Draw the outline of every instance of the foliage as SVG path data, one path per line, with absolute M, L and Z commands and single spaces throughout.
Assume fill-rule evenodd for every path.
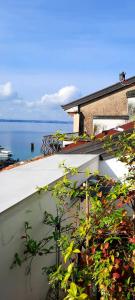
M 120 161 L 124 162 L 128 165 L 132 165 L 133 162 L 135 158 L 135 134 L 134 130 L 131 134 L 130 132 L 128 133 L 124 132 L 118 135 L 110 136 L 106 139 L 104 147 L 110 152 L 114 152 L 115 150 L 115 155 Z
M 69 135 L 65 133 L 60 133 L 62 132 L 58 130 L 53 136 L 57 141 L 71 140 L 72 141 L 76 143 L 78 141 L 89 141 L 94 139 L 96 137 L 93 135 L 89 135 L 85 133 L 81 134 L 83 135 L 70 134 L 70 137 Z
M 65 300 L 83 300 L 88 299 L 88 297 L 86 293 L 83 293 L 84 289 L 83 289 L 78 286 L 73 282 L 71 282 L 70 287 L 68 290 L 68 294 L 65 298 Z
M 105 299 L 112 299 L 116 298 L 124 299 L 130 299 L 134 291 L 134 253 L 135 249 L 134 244 L 135 240 L 133 237 L 133 227 L 131 226 L 132 218 L 128 216 L 125 207 L 125 203 L 129 203 L 129 197 L 126 183 L 124 186 L 119 183 L 110 182 L 102 180 L 95 187 L 89 188 L 88 192 L 91 199 L 91 207 L 88 220 L 87 218 L 80 219 L 80 225 L 70 234 L 70 243 L 68 247 L 61 243 L 63 254 L 63 258 L 62 269 L 60 269 L 60 274 L 63 274 L 61 280 L 61 288 L 64 288 L 67 292 L 72 281 L 74 282 L 85 290 L 88 297 L 91 295 L 91 283 L 95 282 L 99 289 L 104 300 Z M 101 189 L 101 184 L 107 187 L 111 183 L 112 187 L 106 195 L 103 195 Z M 89 242 L 87 247 L 86 243 L 87 241 L 87 237 Z M 53 273 L 53 281 L 55 277 Z M 127 290 L 128 292 L 128 298 L 127 298 Z
M 77 177 L 78 173 L 77 169 L 66 166 L 63 161 L 61 165 L 64 169 L 65 173 L 63 177 L 51 190 L 52 196 L 56 200 L 57 214 L 54 216 L 45 211 L 43 223 L 51 229 L 51 233 L 46 238 L 39 241 L 33 240 L 30 234 L 31 229 L 28 223 L 25 223 L 24 246 L 24 252 L 21 258 L 17 252 L 15 255 L 14 264 L 21 265 L 24 260 L 32 259 L 37 255 L 47 255 L 52 253 L 56 250 L 56 265 L 48 269 L 44 266 L 44 270 L 48 275 L 50 285 L 57 290 L 60 289 L 65 291 L 65 300 L 92 299 L 93 291 L 93 287 L 96 286 L 102 300 L 128 299 L 132 299 L 135 294 L 134 280 L 135 276 L 135 204 L 134 181 L 134 133 L 128 134 L 123 133 L 115 140 L 111 138 L 108 139 L 105 146 L 108 152 L 114 150 L 118 159 L 128 165 L 129 169 L 129 174 L 123 183 L 114 181 L 113 179 L 95 174 L 91 177 L 90 170 L 86 170 L 85 178 L 86 184 L 79 186 L 77 180 L 70 180 L 68 174 L 69 172 Z M 69 202 L 78 199 L 82 204 L 80 210 L 76 205 L 76 214 L 73 216 L 69 213 L 70 209 Z M 48 191 L 50 187 L 46 186 L 39 189 L 39 192 Z

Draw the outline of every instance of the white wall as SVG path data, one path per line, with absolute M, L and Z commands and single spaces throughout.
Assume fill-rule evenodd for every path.
M 20 238 L 24 232 L 24 222 L 29 221 L 33 228 L 34 238 L 39 239 L 44 236 L 47 230 L 46 226 L 42 224 L 43 216 L 43 212 L 47 209 L 51 213 L 55 213 L 55 204 L 48 193 L 39 195 L 37 194 L 26 199 L 22 202 L 9 209 L 0 215 L 0 300 L 13 300 L 17 299 L 22 300 L 35 300 L 44 299 L 44 295 L 46 294 L 48 288 L 47 281 L 46 277 L 42 275 L 42 271 L 41 269 L 46 263 L 51 264 L 55 263 L 54 257 L 49 256 L 46 258 L 41 257 L 37 257 L 32 265 L 32 271 L 31 276 L 25 276 L 25 269 L 26 265 L 22 267 L 17 267 L 11 271 L 9 268 L 13 260 L 13 256 L 17 251 L 21 253 L 23 250 L 23 242 Z
M 55 202 L 51 197 L 50 192 L 35 193 L 31 195 L 18 202 L 15 198 L 15 205 L 13 205 L 13 198 L 11 202 L 11 206 L 6 210 L 2 204 L 4 210 L 0 214 L 0 300 L 44 300 L 48 289 L 47 278 L 42 275 L 41 267 L 48 265 L 52 265 L 55 261 L 55 256 L 48 256 L 36 257 L 32 265 L 32 269 L 31 276 L 26 276 L 25 271 L 26 265 L 21 267 L 17 267 L 10 271 L 10 266 L 13 260 L 14 254 L 18 251 L 19 253 L 23 251 L 23 242 L 20 238 L 24 232 L 24 224 L 27 220 L 32 226 L 33 237 L 37 239 L 43 238 L 48 230 L 47 226 L 42 224 L 43 216 L 43 212 L 46 210 L 51 213 L 55 213 Z M 18 167 L 17 171 L 7 171 L 7 173 L 0 174 L 1 183 L 3 178 L 7 179 L 7 187 L 3 188 L 3 193 L 2 195 L 0 190 L 0 200 L 5 191 L 8 190 L 7 196 L 11 195 L 9 189 L 10 187 L 12 198 L 17 192 L 19 197 L 19 185 L 21 189 L 21 181 L 23 177 L 23 187 L 28 192 L 33 191 L 32 187 L 31 178 L 36 178 L 37 185 L 42 180 L 47 179 L 47 174 L 43 177 L 44 172 L 40 170 L 40 165 L 43 166 L 44 162 L 40 161 L 32 165 Z M 88 166 L 92 172 L 98 169 L 98 156 L 85 155 L 85 159 L 82 159 L 82 164 L 80 163 L 79 170 L 84 171 Z M 72 157 L 73 166 L 77 165 L 76 159 L 81 162 L 82 155 Z M 11 185 L 11 177 L 15 178 L 15 175 L 18 176 L 18 185 L 14 180 L 14 186 Z M 56 171 L 54 165 L 48 166 L 53 175 Z M 81 183 L 84 179 L 84 174 L 79 174 L 79 180 Z M 26 170 L 27 177 L 26 182 L 24 181 L 25 175 Z M 57 156 L 57 159 L 61 160 L 61 156 Z M 47 159 L 48 163 L 50 164 L 51 159 Z M 38 171 L 39 170 L 38 177 L 35 177 Z M 49 176 L 52 176 L 47 169 Z M 54 157 L 53 155 L 52 160 L 53 162 Z M 39 179 L 41 172 L 41 179 Z M 51 185 L 55 183 L 52 181 Z M 61 177 L 61 172 L 59 176 Z M 7 205 L 9 205 L 8 201 Z
M 131 106 L 135 107 L 135 97 L 131 97 L 133 98 L 128 98 L 128 105 L 133 105 Z
M 79 113 L 75 113 L 73 117 L 74 117 L 73 122 L 73 132 L 79 132 L 79 124 L 80 120 L 79 122 L 80 118 L 80 114 Z
M 124 124 L 127 123 L 127 120 L 121 119 L 109 119 L 105 118 L 107 119 L 93 119 L 93 128 L 94 130 L 94 125 L 98 126 L 97 127 L 96 134 L 102 132 L 104 130 L 108 130 Z
M 73 139 L 72 141 L 65 141 L 67 140 L 63 141 L 63 147 L 64 147 L 73 143 L 74 143 Z
M 100 161 L 99 166 L 99 170 L 101 175 L 107 175 L 115 180 L 124 181 L 125 177 L 128 173 L 128 169 L 126 165 L 123 163 L 119 161 L 115 158 L 114 158 L 104 161 Z M 132 209 L 127 205 L 125 205 L 125 208 L 130 216 L 132 216 Z
M 110 159 L 102 161 L 99 162 L 99 170 L 101 175 L 107 175 L 116 180 L 124 180 L 125 176 L 126 175 L 128 174 L 128 170 L 125 164 L 119 161 L 115 158 L 111 158 L 113 159 Z

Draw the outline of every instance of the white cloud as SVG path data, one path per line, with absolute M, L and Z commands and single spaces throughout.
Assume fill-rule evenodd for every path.
M 61 105 L 73 100 L 81 96 L 79 90 L 73 85 L 66 86 L 53 93 L 47 94 L 47 93 L 36 99 L 28 101 L 25 97 L 25 99 L 19 97 L 19 93 L 16 92 L 13 87 L 12 82 L 9 81 L 4 84 L 0 84 L 0 95 L 1 109 L 0 114 L 2 111 L 2 116 L 5 117 L 11 116 L 11 109 L 12 111 L 12 117 L 14 118 L 18 117 L 16 118 L 49 119 L 61 119 L 68 118 L 67 114 L 61 109 Z
M 0 100 L 4 101 L 5 100 L 10 100 L 19 99 L 17 92 L 15 91 L 14 90 L 11 82 L 9 82 L 11 81 L 7 82 L 4 84 L 0 84 Z
M 27 107 L 32 108 L 32 107 L 53 106 L 57 106 L 62 105 L 68 102 L 69 101 L 74 99 L 80 96 L 80 94 L 79 89 L 72 85 L 69 86 L 66 86 L 62 88 L 55 93 L 51 94 L 45 94 L 37 101 L 32 101 L 26 102 Z

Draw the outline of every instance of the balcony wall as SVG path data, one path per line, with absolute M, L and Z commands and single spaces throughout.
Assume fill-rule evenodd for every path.
M 56 211 L 55 202 L 52 198 L 50 193 L 42 192 L 40 195 L 36 190 L 36 186 L 42 186 L 47 184 L 52 185 L 64 175 L 62 171 L 57 165 L 64 160 L 67 165 L 78 167 L 82 171 L 89 167 L 92 172 L 98 169 L 98 155 L 86 154 L 88 155 L 54 155 L 50 157 L 11 169 L 11 170 L 0 172 L 0 179 L 1 184 L 0 195 L 0 300 L 44 300 L 48 289 L 47 277 L 42 275 L 42 267 L 52 265 L 55 261 L 55 256 L 53 255 L 38 257 L 32 263 L 31 275 L 26 276 L 26 271 L 27 263 L 21 267 L 16 267 L 12 270 L 10 270 L 10 266 L 13 261 L 13 257 L 16 252 L 23 253 L 23 241 L 20 237 L 24 234 L 24 222 L 27 221 L 32 225 L 32 233 L 34 238 L 39 239 L 45 236 L 48 230 L 47 226 L 43 225 L 42 221 L 43 219 L 43 213 L 46 209 L 49 212 L 54 214 Z M 82 183 L 86 178 L 82 172 L 79 176 L 79 183 Z
M 120 180 L 123 181 L 125 177 L 125 175 L 129 174 L 128 173 L 128 169 L 127 166 L 123 163 L 119 161 L 115 158 L 111 158 L 113 159 L 109 159 L 102 161 L 100 161 L 99 166 L 99 170 L 101 175 L 107 175 L 116 180 Z

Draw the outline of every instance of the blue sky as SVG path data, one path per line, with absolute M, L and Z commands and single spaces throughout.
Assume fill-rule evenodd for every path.
M 49 119 L 59 119 L 63 120 L 67 119 L 66 113 L 63 112 L 59 105 L 79 97 L 83 96 L 108 85 L 117 82 L 119 72 L 126 71 L 127 77 L 134 76 L 135 62 L 134 56 L 135 50 L 135 19 L 134 15 L 135 7 L 135 0 L 102 1 L 96 0 L 22 0 L 6 0 L 0 2 L 0 118 Z

